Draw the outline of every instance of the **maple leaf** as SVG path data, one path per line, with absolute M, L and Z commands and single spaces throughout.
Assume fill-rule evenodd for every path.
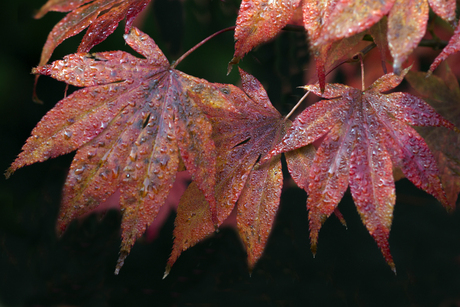
M 128 33 L 134 20 L 137 16 L 151 0 L 79 0 L 75 1 L 65 0 L 49 0 L 39 11 L 34 18 L 40 18 L 49 11 L 69 12 L 61 21 L 57 23 L 49 34 L 43 49 L 40 60 L 39 67 L 47 63 L 56 47 L 66 39 L 76 35 L 88 27 L 88 29 L 78 48 L 78 52 L 87 52 L 93 47 L 106 39 L 117 27 L 119 22 L 126 17 L 125 33 Z
M 435 156 L 440 172 L 440 177 L 450 203 L 455 204 L 457 200 L 460 190 L 460 133 L 451 131 L 442 131 L 429 127 L 423 127 L 418 129 L 420 133 L 424 138 Z M 460 88 L 457 79 L 448 68 L 444 78 L 433 76 L 426 78 L 426 74 L 422 72 L 416 72 L 410 71 L 405 77 L 414 89 L 441 114 L 458 127 L 460 126 L 460 118 L 458 102 L 460 101 Z
M 73 161 L 65 184 L 62 203 L 57 224 L 58 232 L 62 232 L 72 219 L 93 209 L 119 188 L 121 192 L 122 228 L 122 238 L 121 253 L 117 267 L 117 273 L 135 241 L 155 218 L 174 182 L 181 160 L 209 203 L 214 216 L 215 152 L 211 124 L 193 99 L 188 98 L 187 89 L 199 85 L 203 80 L 189 76 L 172 68 L 162 52 L 150 37 L 133 27 L 129 34 L 125 36 L 126 42 L 146 59 L 135 57 L 125 52 L 78 53 L 67 56 L 62 60 L 34 69 L 34 73 L 47 75 L 75 86 L 84 87 L 59 102 L 35 127 L 18 157 L 7 171 L 7 176 L 20 167 L 73 151 L 78 149 Z
M 214 84 L 198 89 L 194 93 L 199 101 L 205 102 L 210 99 L 221 107 L 206 110 L 214 129 L 213 136 L 216 145 L 217 155 L 216 199 L 218 224 L 221 225 L 230 214 L 237 202 L 237 221 L 238 231 L 248 253 L 248 264 L 251 271 L 261 255 L 266 244 L 279 204 L 282 185 L 282 175 L 280 155 L 272 157 L 270 161 L 262 165 L 257 160 L 272 149 L 281 139 L 290 122 L 284 119 L 271 104 L 263 87 L 255 78 L 240 69 L 243 90 L 231 85 Z M 215 231 L 212 223 L 208 203 L 193 182 L 186 191 L 179 204 L 175 224 L 173 250 L 166 269 L 165 277 L 181 253 Z
M 233 58 L 229 64 L 229 71 L 233 65 L 237 64 L 243 56 L 253 48 L 258 45 L 269 40 L 278 34 L 281 30 L 289 21 L 292 17 L 301 0 L 278 0 L 270 1 L 248 0 L 243 0 L 241 3 L 236 23 L 236 27 L 234 36 L 235 42 L 235 52 Z
M 434 70 L 438 67 L 440 63 L 447 59 L 450 55 L 455 53 L 459 51 L 460 49 L 460 23 L 455 30 L 454 34 L 453 35 L 450 39 L 447 46 L 443 49 L 441 53 L 439 54 L 431 65 L 429 69 L 428 75 L 431 75 Z
M 343 38 L 347 38 L 365 30 L 383 17 L 390 9 L 394 0 L 382 3 L 377 1 L 347 0 L 324 1 L 304 0 L 302 4 L 303 16 L 303 23 L 309 35 L 311 53 L 315 56 L 320 84 L 324 90 L 325 68 L 326 59 L 333 43 Z M 233 59 L 229 62 L 229 72 L 233 64 L 237 64 L 242 57 L 254 47 L 274 37 L 290 21 L 301 1 L 295 0 L 261 1 L 243 0 L 239 10 L 235 32 L 235 51 Z M 346 47 L 346 51 L 350 50 L 355 44 L 344 43 L 341 47 Z M 341 48 L 331 48 L 344 53 Z
M 340 39 L 352 36 L 367 29 L 377 22 L 385 15 L 389 12 L 395 1 L 395 0 L 382 1 L 364 0 L 338 0 L 322 1 L 308 0 L 303 2 L 304 20 L 305 27 L 309 34 L 309 38 L 314 48 L 315 47 L 323 46 Z
M 290 151 L 307 145 L 324 136 L 325 137 L 318 150 L 309 171 L 306 190 L 308 194 L 307 207 L 309 211 L 310 235 L 313 253 L 315 254 L 319 231 L 326 218 L 334 211 L 348 186 L 364 224 L 377 243 L 389 265 L 394 269 L 394 264 L 389 249 L 388 241 L 395 199 L 395 190 L 392 170 L 394 164 L 402 169 L 407 178 L 416 185 L 439 199 L 444 206 L 451 208 L 441 185 L 435 160 L 424 140 L 419 135 L 410 125 L 425 126 L 443 126 L 453 129 L 453 125 L 438 114 L 423 100 L 406 93 L 381 94 L 398 86 L 409 69 L 405 69 L 400 77 L 392 73 L 381 77 L 365 91 L 338 84 L 328 84 L 322 95 L 318 85 L 307 85 L 305 88 L 328 100 L 322 100 L 303 111 L 295 120 L 280 144 L 275 147 L 266 157 L 262 158 L 261 163 L 282 152 Z
M 455 18 L 456 0 L 412 0 L 408 1 L 404 0 L 397 0 L 389 13 L 388 20 L 388 42 L 390 51 L 394 60 L 393 65 L 394 70 L 398 75 L 402 64 L 408 57 L 424 37 L 429 16 L 429 5 L 437 15 L 449 22 L 454 22 Z
M 374 42 L 379 50 L 380 53 L 381 63 L 384 74 L 387 74 L 387 70 L 386 63 L 387 55 L 389 52 L 388 45 L 387 32 L 387 18 L 383 17 L 380 21 L 372 26 L 369 30 Z

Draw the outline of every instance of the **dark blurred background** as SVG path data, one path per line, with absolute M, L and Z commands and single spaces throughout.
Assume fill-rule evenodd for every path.
M 94 215 L 72 224 L 62 238 L 57 239 L 54 229 L 63 184 L 73 154 L 22 168 L 9 179 L 0 178 L 0 306 L 351 306 L 460 306 L 460 212 L 448 214 L 434 198 L 419 190 L 405 179 L 397 182 L 397 197 L 390 243 L 397 270 L 396 276 L 386 264 L 375 243 L 362 224 L 348 192 L 339 206 L 349 226 L 345 228 L 332 216 L 321 230 L 317 256 L 314 260 L 309 249 L 308 228 L 305 192 L 291 185 L 287 185 L 282 196 L 279 213 L 265 253 L 250 277 L 247 269 L 245 252 L 233 228 L 225 228 L 211 238 L 186 251 L 179 259 L 166 279 L 162 280 L 165 265 L 171 249 L 174 212 L 167 219 L 157 239 L 152 242 L 142 239 L 137 242 L 118 276 L 113 275 L 120 243 L 120 215 L 118 211 L 110 211 L 103 217 Z M 6 170 L 41 117 L 64 96 L 65 85 L 46 77 L 41 77 L 38 84 L 38 95 L 45 103 L 37 104 L 31 100 L 34 78 L 29 72 L 38 62 L 41 49 L 50 30 L 64 15 L 60 13 L 50 13 L 40 20 L 33 20 L 32 15 L 45 1 L 20 0 L 1 2 L 2 41 L 0 51 L 0 169 Z M 239 0 L 154 0 L 143 19 L 142 29 L 154 38 L 170 60 L 176 59 L 185 51 L 215 31 L 234 25 Z M 277 39 L 256 49 L 243 60 L 241 67 L 256 76 L 266 88 L 273 103 L 285 115 L 303 93 L 295 87 L 303 84 L 305 63 L 309 60 L 304 33 L 281 33 Z M 215 82 L 238 84 L 237 70 L 226 76 L 226 67 L 233 54 L 233 37 L 231 31 L 216 38 L 198 50 L 177 67 L 185 72 Z M 94 50 L 130 50 L 123 42 L 122 27 Z M 57 47 L 52 60 L 75 51 L 82 34 Z

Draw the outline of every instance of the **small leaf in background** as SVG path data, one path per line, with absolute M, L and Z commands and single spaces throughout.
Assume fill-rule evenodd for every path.
M 460 192 L 460 133 L 453 131 L 443 131 L 429 127 L 418 128 L 418 130 L 432 150 L 437 162 L 440 172 L 440 177 L 450 203 L 455 204 Z M 459 112 L 460 90 L 457 79 L 448 68 L 446 73 L 443 78 L 433 75 L 427 78 L 425 73 L 412 71 L 407 74 L 406 78 L 413 88 L 439 112 L 459 128 L 460 124 L 460 116 Z
M 434 70 L 438 67 L 440 63 L 444 61 L 451 55 L 459 51 L 460 49 L 460 23 L 455 30 L 455 31 L 453 35 L 450 39 L 448 43 L 448 44 L 436 58 L 430 66 L 428 74 L 431 75 Z

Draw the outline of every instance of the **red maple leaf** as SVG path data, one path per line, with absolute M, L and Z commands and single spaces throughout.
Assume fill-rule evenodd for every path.
M 328 100 L 323 100 L 306 109 L 294 121 L 292 126 L 282 140 L 261 162 L 268 160 L 274 155 L 296 149 L 307 145 L 324 136 L 325 137 L 318 150 L 309 171 L 306 189 L 308 196 L 307 207 L 309 211 L 312 250 L 315 254 L 320 227 L 336 208 L 348 186 L 364 224 L 377 243 L 389 265 L 394 269 L 394 265 L 389 249 L 388 241 L 395 199 L 395 191 L 393 175 L 393 164 L 401 168 L 408 179 L 416 185 L 439 199 L 444 206 L 451 208 L 441 185 L 435 159 L 424 141 L 410 125 L 425 126 L 443 126 L 453 129 L 453 125 L 438 114 L 426 103 L 421 99 L 409 94 L 401 93 L 381 94 L 399 85 L 408 70 L 407 68 L 400 77 L 392 73 L 381 77 L 365 91 L 338 84 L 327 84 L 325 91 L 322 95 L 318 85 L 309 85 L 305 88 Z
M 119 22 L 126 17 L 125 33 L 129 32 L 134 20 L 137 16 L 151 0 L 79 0 L 75 1 L 67 0 L 49 0 L 39 11 L 34 18 L 40 18 L 50 11 L 69 12 L 61 21 L 57 23 L 49 34 L 46 42 L 43 48 L 39 65 L 46 65 L 56 47 L 66 39 L 76 35 L 88 27 L 88 29 L 78 48 L 78 52 L 87 52 L 94 46 L 105 40 L 117 27 Z
M 189 76 L 173 68 L 153 40 L 136 28 L 132 28 L 129 34 L 125 35 L 126 42 L 146 59 L 137 58 L 123 51 L 95 53 L 78 53 L 67 56 L 62 60 L 34 69 L 34 73 L 48 75 L 72 85 L 84 87 L 62 100 L 37 124 L 18 157 L 7 171 L 7 176 L 22 166 L 52 158 L 78 149 L 73 161 L 65 184 L 62 203 L 57 224 L 58 232 L 62 232 L 71 220 L 93 209 L 105 200 L 119 188 L 121 192 L 122 228 L 123 239 L 117 273 L 135 241 L 155 218 L 168 195 L 181 164 L 185 166 L 211 206 L 211 214 L 215 215 L 214 187 L 215 183 L 215 148 L 213 140 L 211 123 L 198 107 L 196 102 L 188 96 L 188 90 L 202 85 L 206 81 Z
M 281 30 L 289 21 L 293 16 L 295 11 L 301 0 L 280 0 L 266 1 L 242 0 L 236 23 L 235 36 L 234 34 L 235 44 L 235 52 L 233 58 L 229 64 L 229 70 L 233 64 L 237 64 L 243 56 L 256 46 L 271 39 L 278 34 Z
M 271 104 L 263 87 L 254 77 L 240 70 L 243 83 L 243 90 L 231 85 L 213 84 L 195 92 L 197 99 L 205 102 L 210 99 L 221 107 L 205 110 L 211 121 L 214 129 L 213 137 L 215 141 L 217 152 L 216 198 L 218 223 L 222 224 L 232 211 L 237 202 L 237 225 L 240 236 L 247 250 L 249 266 L 251 270 L 264 250 L 279 204 L 282 185 L 282 175 L 280 155 L 272 157 L 270 161 L 261 166 L 257 159 L 268 153 L 281 139 L 290 122 L 283 118 Z M 215 231 L 209 212 L 209 205 L 193 182 L 186 191 L 179 205 L 175 224 L 173 249 L 166 271 L 166 275 L 181 253 Z

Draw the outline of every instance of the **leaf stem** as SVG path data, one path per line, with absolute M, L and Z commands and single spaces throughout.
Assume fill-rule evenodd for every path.
M 364 72 L 363 53 L 359 52 L 358 52 L 356 56 L 359 58 L 361 66 L 361 74 L 362 88 L 363 93 L 365 90 Z
M 222 33 L 235 30 L 236 26 L 232 26 L 221 30 L 209 36 L 183 54 L 180 58 L 173 62 L 170 68 L 175 69 L 179 63 L 183 60 L 194 51 L 208 41 L 218 35 Z
M 311 91 L 307 91 L 303 96 L 291 110 L 285 117 L 284 120 L 287 120 L 294 112 L 300 105 L 303 102 L 310 92 Z

